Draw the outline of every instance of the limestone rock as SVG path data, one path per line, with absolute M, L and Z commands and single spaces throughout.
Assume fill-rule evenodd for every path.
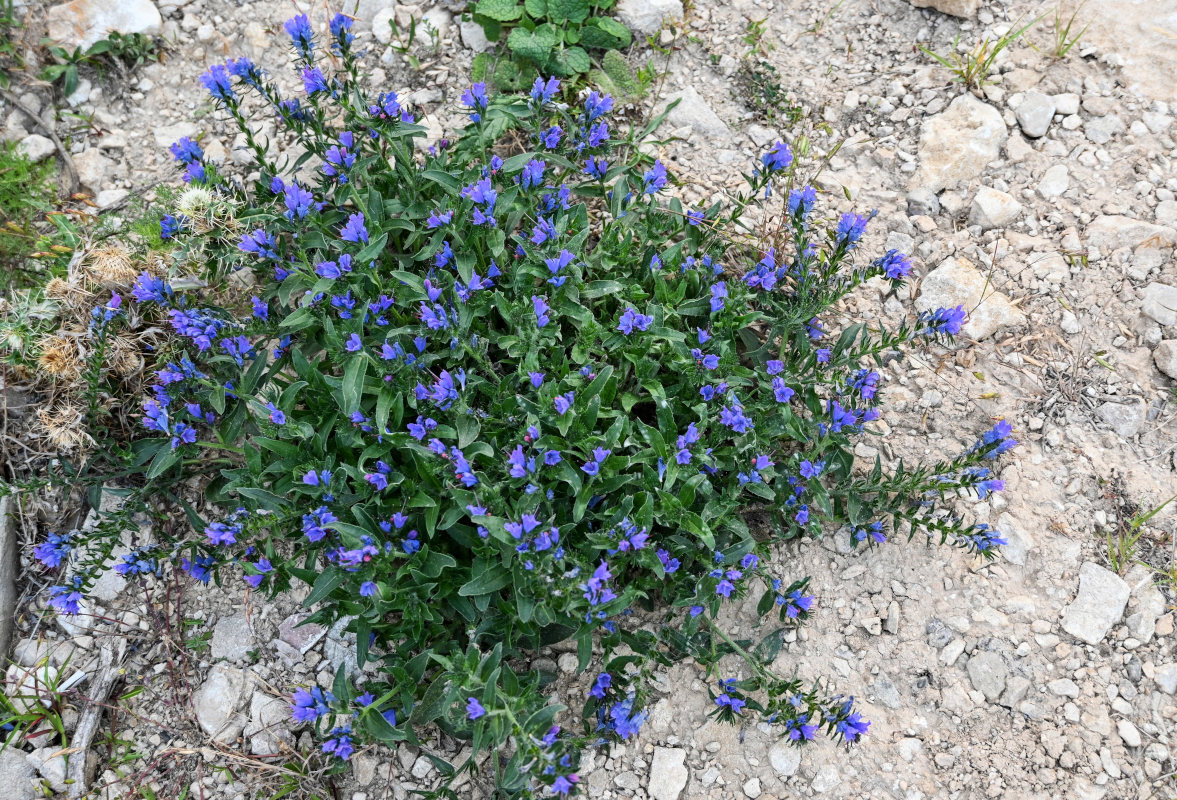
M 1037 91 L 1027 91 L 1022 102 L 1016 109 L 1015 116 L 1024 135 L 1030 138 L 1039 138 L 1045 135 L 1055 113 L 1055 103 L 1053 98 Z
M 1076 598 L 1064 611 L 1062 627 L 1066 632 L 1091 645 L 1098 645 L 1111 628 L 1120 621 L 1130 594 L 1130 586 L 1118 576 L 1093 562 L 1084 562 L 1079 571 L 1080 583 Z
M 70 2 L 50 7 L 46 15 L 49 38 L 71 50 L 78 47 L 86 49 L 113 31 L 125 34 L 140 33 L 154 36 L 162 32 L 162 18 L 160 12 L 150 0 L 74 0 Z
M 33 800 L 37 796 L 31 781 L 36 777 L 36 768 L 28 762 L 25 754 L 16 747 L 10 747 L 0 751 L 0 786 L 4 787 L 5 796 L 11 800 Z
M 613 11 L 618 19 L 636 34 L 655 34 L 667 23 L 675 23 L 682 19 L 684 12 L 683 4 L 678 0 L 620 0 Z
M 115 166 L 114 162 L 102 155 L 98 148 L 91 148 L 72 158 L 82 187 L 95 194 L 100 190 L 109 170 Z
M 294 738 L 288 726 L 291 717 L 289 703 L 255 690 L 250 703 L 250 719 L 244 730 L 244 734 L 250 741 L 251 752 L 256 755 L 280 753 L 283 744 L 291 748 L 294 746 Z
M 245 691 L 247 680 L 245 671 L 218 664 L 213 667 L 202 685 L 191 697 L 198 723 L 204 732 L 218 741 L 225 742 L 232 741 L 244 728 L 244 720 L 236 713 Z
M 688 126 L 694 131 L 713 141 L 731 137 L 731 131 L 728 126 L 706 102 L 692 85 L 669 98 L 667 104 L 677 99 L 682 100 L 666 115 L 665 126 L 670 129 Z
M 686 751 L 679 748 L 655 747 L 652 761 L 647 789 L 652 800 L 677 800 L 688 782 L 688 772 L 685 763 Z
M 395 17 L 395 9 L 391 6 L 375 12 L 371 23 L 373 35 L 380 44 L 385 45 L 390 43 L 392 36 L 392 29 L 391 24 Z
M 1045 171 L 1037 187 L 1038 194 L 1045 199 L 1051 199 L 1064 193 L 1069 187 L 1069 173 L 1065 164 L 1056 164 Z
M 979 340 L 984 339 L 1003 327 L 1021 325 L 1026 318 L 1003 294 L 995 291 L 987 281 L 986 276 L 965 260 L 949 257 L 923 279 L 920 286 L 920 294 L 915 303 L 917 310 L 922 312 L 962 305 L 969 314 L 968 322 L 962 328 L 962 335 Z
M 470 21 L 463 21 L 459 23 L 459 30 L 462 43 L 468 48 L 477 53 L 483 52 L 491 48 L 492 44 L 488 39 L 482 26 L 476 22 Z
M 61 754 L 62 748 L 55 746 L 51 746 L 37 749 L 27 755 L 27 761 L 49 784 L 55 793 L 63 793 L 67 790 L 66 777 L 67 765 L 66 756 Z
M 196 138 L 200 129 L 193 123 L 189 121 L 182 121 L 169 125 L 160 126 L 153 129 L 152 134 L 156 146 L 161 149 L 166 149 L 183 137 Z
M 1021 213 L 1022 207 L 1010 194 L 988 187 L 981 187 L 975 196 L 970 210 L 969 223 L 973 225 L 978 225 L 984 230 L 1005 227 L 1014 221 Z
M 211 654 L 214 659 L 224 659 L 232 661 L 238 661 L 246 658 L 250 650 L 254 649 L 255 645 L 253 632 L 244 613 L 240 613 L 219 620 L 214 627 L 211 643 Z
M 1177 325 L 1177 288 L 1166 284 L 1158 283 L 1152 283 L 1143 291 L 1144 297 L 1141 309 L 1143 313 L 1163 326 Z
M 1108 401 L 1097 407 L 1096 415 L 1118 435 L 1124 438 L 1129 438 L 1139 433 L 1145 422 L 1147 412 L 1144 402 L 1139 399 L 1131 399 L 1127 402 L 1123 403 Z
M 989 703 L 996 702 L 1001 695 L 1005 687 L 1008 671 L 1003 659 L 998 653 L 986 651 L 975 654 L 968 662 L 967 670 L 974 689 L 981 692 Z
M 1092 221 L 1086 228 L 1086 241 L 1089 246 L 1097 247 L 1104 251 L 1109 251 L 1124 247 L 1135 248 L 1146 244 L 1153 247 L 1172 247 L 1177 241 L 1177 230 L 1170 227 L 1151 224 L 1125 216 L 1113 215 L 1101 215 Z
M 801 759 L 801 749 L 790 744 L 789 740 L 783 739 L 773 745 L 769 752 L 769 760 L 774 770 L 782 777 L 788 777 L 796 774 L 799 768 Z
M 910 188 L 925 188 L 937 192 L 959 181 L 968 181 L 981 175 L 987 165 L 998 157 L 1009 133 L 999 111 L 968 93 L 964 93 L 953 100 L 946 110 L 924 122 L 921 133 L 919 149 L 920 164 Z
M 911 0 L 912 5 L 918 8 L 930 8 L 945 14 L 968 18 L 975 16 L 980 4 L 980 0 Z
M 17 152 L 24 156 L 33 163 L 39 163 L 52 155 L 55 151 L 55 147 L 52 141 L 46 137 L 36 134 L 32 134 L 21 140 L 17 147 Z
M 1177 340 L 1164 340 L 1153 351 L 1153 359 L 1157 369 L 1169 377 L 1177 381 Z

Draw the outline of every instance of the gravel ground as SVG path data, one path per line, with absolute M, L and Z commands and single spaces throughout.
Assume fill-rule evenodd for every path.
M 643 106 L 683 97 L 661 130 L 672 140 L 652 145 L 680 180 L 686 201 L 735 190 L 752 158 L 775 139 L 806 136 L 819 156 L 845 141 L 816 180 L 839 210 L 879 210 L 864 251 L 895 247 L 916 256 L 919 280 L 895 293 L 870 285 L 840 310 L 847 321 L 882 316 L 894 324 L 923 308 L 965 303 L 972 317 L 958 346 L 888 363 L 883 371 L 886 402 L 878 448 L 859 444 L 862 458 L 926 457 L 965 447 L 996 418 L 1009 418 L 1022 445 L 1000 475 L 1008 490 L 971 508 L 1011 540 L 1002 558 L 987 564 L 917 541 L 852 553 L 845 532 L 773 554 L 788 574 L 811 575 L 819 606 L 810 628 L 791 635 L 774 666 L 823 677 L 864 703 L 871 735 L 851 753 L 823 743 L 800 752 L 777 743 L 775 731 L 708 722 L 708 696 L 699 671 L 686 663 L 664 674 L 639 739 L 587 755 L 581 771 L 586 796 L 597 798 L 1033 798 L 1168 798 L 1175 793 L 1170 737 L 1177 736 L 1177 680 L 1172 591 L 1149 566 L 1168 570 L 1177 541 L 1177 513 L 1172 505 L 1145 523 L 1136 562 L 1111 571 L 1105 538 L 1177 492 L 1177 262 L 1177 174 L 1171 102 L 1177 102 L 1177 6 L 1170 0 L 1100 0 L 1079 13 L 1093 26 L 1065 60 L 1050 57 L 1054 3 L 920 0 L 933 7 L 970 12 L 963 19 L 901 0 L 695 3 L 674 33 L 649 31 L 665 48 L 634 47 L 632 64 L 652 63 L 665 75 Z M 268 797 L 287 781 L 300 781 L 295 797 L 325 790 L 305 732 L 289 729 L 282 695 L 316 677 L 325 684 L 350 645 L 338 632 L 292 627 L 298 596 L 269 605 L 235 587 L 154 589 L 147 599 L 111 580 L 92 619 L 66 627 L 21 616 L 15 661 L 31 667 L 42 635 L 65 673 L 93 660 L 106 630 L 128 637 L 127 685 L 146 687 L 118 718 L 117 736 L 145 758 L 120 765 L 109 757 L 95 767 L 114 797 L 147 779 L 165 796 L 220 798 Z M 84 185 L 107 207 L 175 178 L 166 145 L 202 131 L 207 154 L 234 164 L 238 144 L 204 98 L 195 77 L 210 63 L 244 53 L 278 72 L 286 57 L 279 24 L 293 13 L 290 2 L 171 1 L 159 5 L 168 60 L 139 69 L 128 82 L 87 80 L 68 104 L 89 123 L 59 114 L 53 125 L 67 140 Z M 449 108 L 465 86 L 476 38 L 445 8 L 398 6 L 397 19 L 428 12 L 441 34 L 437 52 L 419 46 L 420 72 L 368 35 L 375 87 L 410 91 L 436 136 L 455 119 Z M 332 779 L 339 798 L 401 798 L 438 777 L 415 747 L 359 753 L 349 773 Z M 958 33 L 962 47 L 1044 12 L 1048 18 L 997 59 L 995 82 L 975 96 L 915 46 L 947 52 Z M 790 125 L 756 112 L 743 71 L 748 20 L 765 20 L 759 60 L 770 63 L 806 121 Z M 62 761 L 49 746 L 28 763 L 19 753 L 0 754 L 0 783 L 29 798 L 35 772 L 52 781 Z M 542 656 L 561 676 L 556 691 L 573 706 L 589 686 L 572 674 L 576 660 L 557 650 Z M 620 3 L 619 14 L 643 25 L 678 2 Z M 725 612 L 732 630 L 754 636 L 754 601 Z M 5 137 L 25 141 L 35 125 L 6 109 Z M 386 3 L 362 0 L 360 31 Z M 49 109 L 46 92 L 25 90 L 26 105 Z M 209 647 L 195 652 L 179 643 L 204 633 Z M 468 783 L 458 791 L 479 798 L 484 790 Z M 436 740 L 438 752 L 456 752 L 453 742 Z

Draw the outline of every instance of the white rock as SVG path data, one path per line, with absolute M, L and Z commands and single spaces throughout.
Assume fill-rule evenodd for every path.
M 1073 680 L 1064 678 L 1054 680 L 1047 684 L 1047 688 L 1051 693 L 1055 695 L 1072 699 L 1077 699 L 1080 694 L 1080 690 L 1077 684 Z
M 1111 628 L 1120 621 L 1130 594 L 1130 588 L 1119 576 L 1092 562 L 1084 562 L 1079 571 L 1080 584 L 1075 600 L 1065 610 L 1061 625 L 1066 632 L 1091 645 L 1098 645 Z
M 289 704 L 285 701 L 255 690 L 250 703 L 250 719 L 244 730 L 244 735 L 249 738 L 252 753 L 256 755 L 280 753 L 282 743 L 293 748 L 295 739 L 288 726 L 291 718 Z
M 1107 252 L 1124 247 L 1135 248 L 1147 243 L 1154 247 L 1171 247 L 1177 243 L 1177 230 L 1170 227 L 1151 224 L 1125 216 L 1111 215 L 1100 215 L 1087 226 L 1085 233 L 1087 246 L 1098 247 L 1101 251 Z
M 973 17 L 979 8 L 980 0 L 911 0 L 912 5 L 918 8 L 931 8 L 942 13 L 960 17 Z
M 1166 693 L 1172 695 L 1177 693 L 1177 663 L 1157 665 L 1154 674 L 1154 679 L 1161 690 Z
M 194 123 L 187 121 L 182 121 L 170 125 L 160 126 L 153 129 L 152 134 L 157 147 L 163 149 L 169 148 L 172 144 L 184 137 L 194 138 L 199 134 L 199 129 Z
M 1056 164 L 1045 171 L 1037 186 L 1038 193 L 1045 199 L 1051 199 L 1064 193 L 1069 187 L 1069 173 L 1065 164 Z
M 1134 724 L 1130 720 L 1122 719 L 1117 722 L 1117 731 L 1121 739 L 1127 747 L 1131 747 L 1136 748 L 1141 746 L 1142 742 L 1141 734 Z
M 31 782 L 36 777 L 36 768 L 26 760 L 26 754 L 15 747 L 8 747 L 0 752 L 0 786 L 3 786 L 8 800 L 35 800 L 37 795 Z
M 206 734 L 221 742 L 232 741 L 243 729 L 245 720 L 236 713 L 243 696 L 247 680 L 245 672 L 222 664 L 213 666 L 203 684 L 191 697 L 198 723 Z
M 1145 584 L 1134 591 L 1137 600 L 1135 608 L 1127 618 L 1126 622 L 1130 635 L 1145 645 L 1151 641 L 1155 633 L 1156 621 L 1166 609 L 1166 602 L 1163 594 L 1152 585 L 1151 576 Z M 1177 341 L 1172 342 L 1177 346 Z
M 24 156 L 34 163 L 39 163 L 53 154 L 56 148 L 52 141 L 46 137 L 36 134 L 32 134 L 21 140 L 17 146 L 17 152 Z
M 1080 106 L 1081 99 L 1080 95 L 1073 93 L 1063 93 L 1053 96 L 1056 113 L 1065 116 L 1073 115 L 1078 113 Z
M 245 613 L 239 613 L 219 620 L 214 627 L 211 643 L 211 654 L 214 659 L 224 659 L 232 661 L 244 660 L 255 646 L 254 636 Z
M 1163 340 L 1153 351 L 1153 359 L 1157 369 L 1172 379 L 1177 380 L 1177 340 Z
M 779 775 L 787 777 L 797 774 L 801 760 L 801 748 L 790 745 L 789 740 L 782 739 L 775 743 L 769 752 L 769 759 L 773 768 Z
M 1005 513 L 1000 516 L 997 521 L 997 527 L 1002 537 L 1007 540 L 1007 544 L 1001 547 L 1000 551 L 1005 559 L 1020 566 L 1025 566 L 1029 551 L 1033 548 L 1033 540 L 1031 536 L 1025 529 L 1011 514 Z
M 968 661 L 967 670 L 974 689 L 982 693 L 988 702 L 996 702 L 1004 689 L 1008 671 L 1004 661 L 999 654 L 987 650 L 976 654 Z
M 1008 134 L 1000 112 L 966 92 L 954 99 L 947 109 L 923 123 L 919 148 L 920 165 L 909 188 L 926 188 L 937 192 L 956 182 L 970 180 L 981 175 L 988 164 L 998 158 Z
M 50 7 L 46 15 L 49 38 L 71 49 L 79 47 L 85 49 L 107 36 L 112 30 L 125 34 L 138 33 L 155 35 L 162 32 L 162 17 L 154 4 L 148 0 L 74 0 L 68 3 Z
M 1096 410 L 1096 415 L 1118 435 L 1124 438 L 1130 438 L 1140 432 L 1146 420 L 1146 410 L 1144 402 L 1136 397 L 1124 403 L 1109 401 L 1102 403 Z
M 985 276 L 966 260 L 949 257 L 923 279 L 920 285 L 920 293 L 915 302 L 917 310 L 930 312 L 942 308 L 953 308 L 962 304 L 969 315 L 968 322 L 962 327 L 962 334 L 977 340 L 984 339 L 1003 327 L 1021 325 L 1025 320 L 1024 314 L 1012 305 L 1004 295 L 995 291 Z
M 108 171 L 115 166 L 114 162 L 102 155 L 98 148 L 91 148 L 73 157 L 74 165 L 77 171 L 81 186 L 96 194 L 102 186 Z
M 682 100 L 666 115 L 665 126 L 671 129 L 686 126 L 714 141 L 730 138 L 731 130 L 727 125 L 706 102 L 693 86 L 688 86 L 686 89 L 669 97 L 663 108 L 674 100 Z
M 52 746 L 36 749 L 25 758 L 29 764 L 35 768 L 50 785 L 54 792 L 63 793 L 67 790 L 66 777 L 67 763 L 61 747 Z
M 842 781 L 836 767 L 831 764 L 827 764 L 819 769 L 817 773 L 811 782 L 811 788 L 816 792 L 821 793 L 825 793 L 835 788 Z
M 759 777 L 752 777 L 742 785 L 742 789 L 746 797 L 750 798 L 754 800 L 762 794 L 761 782 Z
M 392 36 L 392 30 L 391 23 L 395 17 L 395 8 L 390 6 L 375 12 L 371 23 L 373 35 L 380 44 L 387 45 L 391 42 Z
M 1022 207 L 1010 194 L 988 187 L 981 187 L 976 194 L 970 209 L 969 224 L 978 225 L 984 230 L 1005 227 L 1014 221 L 1021 213 Z
M 683 3 L 679 0 L 619 0 L 614 10 L 616 17 L 636 34 L 655 34 L 667 23 L 676 23 L 682 19 L 684 12 Z
M 447 36 L 452 24 L 452 14 L 441 7 L 433 7 L 426 11 L 422 16 L 416 28 L 415 37 L 416 45 L 427 46 L 434 43 L 432 33 L 436 32 L 438 42 Z
M 685 765 L 686 751 L 679 748 L 655 747 L 650 769 L 647 790 L 652 800 L 678 800 L 688 781 L 688 771 Z
M 1039 138 L 1045 135 L 1053 118 L 1055 111 L 1055 104 L 1053 98 L 1040 92 L 1031 90 L 1025 93 L 1022 102 L 1015 111 L 1015 116 L 1022 131 L 1028 138 Z
M 490 49 L 493 45 L 486 36 L 484 29 L 481 25 L 473 21 L 461 21 L 459 24 L 459 29 L 462 42 L 465 46 L 476 53 L 480 53 Z
M 1163 326 L 1177 325 L 1177 287 L 1161 283 L 1151 283 L 1143 292 L 1142 313 L 1151 318 Z

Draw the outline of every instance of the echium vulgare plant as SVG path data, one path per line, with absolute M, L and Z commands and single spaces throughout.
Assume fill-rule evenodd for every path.
M 529 97 L 492 97 L 477 83 L 461 96 L 471 122 L 453 139 L 418 152 L 413 141 L 426 133 L 393 93 L 364 96 L 347 18 L 339 15 L 322 43 L 302 16 L 287 23 L 306 96 L 285 100 L 261 70 L 245 58 L 210 68 L 201 81 L 248 137 L 251 116 L 276 113 L 306 151 L 304 178 L 282 169 L 266 144 L 250 139 L 260 177 L 245 187 L 219 175 L 194 142 L 173 147 L 192 187 L 162 228 L 178 247 L 174 270 L 199 269 L 215 294 L 178 290 L 166 277 L 143 274 L 132 294 L 140 309 L 169 319 L 177 341 L 144 408 L 143 424 L 160 435 L 144 453 L 152 479 L 180 474 L 186 464 L 220 471 L 207 490 L 232 512 L 174 550 L 202 581 L 238 572 L 254 590 L 277 594 L 302 581 L 313 622 L 345 621 L 357 638 L 358 675 L 339 668 L 332 687 L 299 687 L 292 702 L 295 719 L 315 724 L 326 752 L 343 761 L 363 742 L 418 741 L 430 724 L 498 755 L 487 767 L 506 796 L 547 796 L 575 791 L 579 752 L 613 737 L 630 738 L 641 728 L 652 669 L 690 656 L 710 670 L 717 718 L 766 721 L 799 746 L 821 734 L 852 744 L 869 728 L 849 698 L 773 670 L 783 631 L 818 613 L 806 579 L 768 560 L 771 544 L 846 525 L 863 548 L 918 534 L 989 557 L 1002 542 L 998 532 L 953 514 L 954 497 L 1000 490 L 989 465 L 1015 443 L 1001 421 L 966 452 L 928 466 L 855 464 L 852 445 L 879 415 L 880 376 L 870 365 L 903 345 L 947 342 L 966 318 L 962 307 L 922 315 L 889 332 L 858 324 L 828 332 L 830 309 L 862 282 L 880 276 L 898 286 L 912 267 L 900 252 L 860 261 L 857 249 L 869 218 L 850 213 L 826 220 L 785 143 L 775 143 L 748 176 L 752 190 L 733 204 L 690 209 L 663 194 L 671 176 L 633 147 L 650 129 L 617 135 L 609 97 L 590 91 L 575 108 L 557 104 L 558 80 L 537 80 Z M 592 687 L 579 718 L 544 696 L 546 676 L 525 667 L 533 650 L 572 639 Z M 722 606 L 752 598 L 770 633 L 757 645 L 735 638 L 719 622 Z M 749 203 L 760 201 L 785 232 L 775 248 L 733 239 Z M 527 132 L 528 150 L 501 158 L 494 137 L 507 127 Z M 85 593 L 85 580 L 56 594 L 64 612 Z M 236 297 L 222 278 L 232 269 L 248 275 Z M 761 510 L 772 522 L 751 530 L 740 512 Z M 435 760 L 445 776 L 476 766 Z M 158 568 L 162 551 L 135 556 L 152 569 Z

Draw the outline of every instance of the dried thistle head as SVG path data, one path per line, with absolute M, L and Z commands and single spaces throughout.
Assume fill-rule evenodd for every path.
M 49 441 L 59 450 L 68 452 L 89 447 L 95 442 L 86 431 L 84 408 L 66 400 L 49 409 L 39 409 L 38 416 L 44 433 Z
M 44 290 L 46 298 L 56 301 L 66 301 L 70 298 L 74 291 L 68 282 L 58 277 L 54 277 L 47 282 Z
M 109 289 L 128 286 L 138 277 L 138 271 L 133 264 L 130 254 L 120 246 L 114 245 L 95 249 L 88 253 L 82 263 L 83 270 L 89 279 L 103 288 Z
M 236 225 L 232 206 L 225 198 L 216 196 L 210 191 L 202 187 L 189 187 L 177 200 L 177 211 L 189 219 L 193 232 L 206 233 L 223 228 L 234 229 Z
M 123 336 L 115 336 L 109 341 L 106 356 L 107 366 L 118 375 L 125 378 L 134 375 L 142 370 L 145 362 L 136 345 L 133 341 Z
M 73 381 L 79 378 L 84 368 L 84 362 L 79 355 L 76 338 L 59 335 L 51 335 L 41 342 L 41 354 L 38 360 L 38 366 L 46 373 L 55 379 L 65 381 Z

